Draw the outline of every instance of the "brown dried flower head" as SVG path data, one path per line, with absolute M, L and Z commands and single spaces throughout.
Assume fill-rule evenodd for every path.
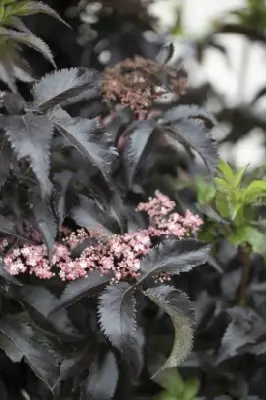
M 104 99 L 109 102 L 119 102 L 120 104 L 129 106 L 138 116 L 148 113 L 152 107 L 153 103 L 160 98 L 163 94 L 170 93 L 180 96 L 185 93 L 187 84 L 186 74 L 182 68 L 178 69 L 168 65 L 159 64 L 152 60 L 136 57 L 132 60 L 128 59 L 118 64 L 111 68 L 106 69 L 102 85 L 102 90 Z

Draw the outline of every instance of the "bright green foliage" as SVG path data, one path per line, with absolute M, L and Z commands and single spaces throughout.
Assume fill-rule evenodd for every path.
M 218 172 L 215 178 L 215 187 L 201 178 L 196 180 L 196 184 L 199 206 L 207 206 L 214 211 L 223 219 L 218 222 L 217 218 L 213 218 L 209 215 L 210 221 L 206 224 L 202 233 L 203 238 L 207 238 L 209 233 L 210 237 L 217 236 L 226 236 L 233 245 L 237 247 L 241 244 L 248 243 L 255 252 L 263 253 L 266 240 L 266 235 L 263 229 L 263 223 L 259 219 L 259 207 L 266 204 L 266 180 L 262 179 L 256 179 L 249 181 L 245 176 L 247 168 L 245 167 L 235 172 L 230 165 L 220 160 L 218 167 Z
M 34 78 L 30 67 L 26 60 L 20 54 L 20 50 L 25 46 L 32 48 L 40 53 L 51 63 L 55 66 L 53 56 L 47 44 L 38 37 L 33 34 L 23 22 L 23 17 L 40 13 L 46 14 L 55 18 L 62 22 L 64 22 L 56 12 L 51 7 L 41 2 L 35 1 L 0 0 L 0 78 L 13 92 L 17 92 L 16 85 L 16 79 L 26 82 L 32 82 Z
M 191 378 L 185 381 L 180 374 L 177 369 L 173 369 L 165 372 L 162 376 L 159 383 L 165 389 L 157 396 L 156 396 L 155 400 L 195 400 L 199 390 L 199 381 L 195 378 Z

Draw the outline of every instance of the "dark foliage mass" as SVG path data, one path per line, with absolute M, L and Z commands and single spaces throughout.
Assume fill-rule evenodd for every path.
M 194 180 L 201 172 L 213 186 L 218 159 L 217 143 L 214 137 L 218 123 L 215 117 L 193 102 L 185 103 L 190 95 L 185 71 L 178 65 L 171 63 L 174 52 L 173 44 L 165 45 L 161 39 L 151 43 L 141 34 L 152 28 L 152 21 L 140 1 L 131 1 L 127 8 L 122 1 L 103 1 L 100 10 L 87 7 L 90 1 L 75 4 L 56 1 L 52 4 L 28 2 L 16 10 L 9 8 L 14 2 L 6 0 L 0 8 L 19 16 L 27 19 L 15 29 L 17 38 L 21 29 L 31 38 L 31 31 L 45 39 L 32 48 L 47 56 L 52 49 L 58 69 L 53 70 L 34 52 L 18 49 L 19 60 L 28 59 L 36 75 L 24 80 L 12 70 L 4 81 L 1 94 L 0 125 L 0 372 L 0 398 L 4 400 L 29 398 L 39 400 L 61 399 L 102 400 L 117 399 L 150 400 L 158 393 L 164 375 L 169 369 L 178 367 L 185 378 L 198 377 L 200 383 L 192 387 L 189 399 L 225 400 L 244 399 L 252 400 L 265 398 L 265 262 L 261 256 L 251 253 L 250 272 L 245 282 L 245 304 L 239 300 L 242 275 L 243 254 L 219 237 L 214 247 L 199 239 L 196 229 L 174 232 L 176 220 L 164 219 L 166 213 L 161 204 L 159 219 L 153 219 L 145 207 L 138 207 L 157 193 L 165 193 L 165 207 L 175 208 L 172 219 L 198 212 L 203 221 L 210 217 L 209 209 L 197 206 L 195 191 L 187 186 L 180 191 L 173 185 L 185 177 Z M 112 249 L 112 262 L 121 264 L 129 255 L 121 246 L 130 240 L 139 234 L 140 241 L 132 244 L 135 256 L 130 262 L 139 262 L 137 273 L 128 273 L 131 264 L 117 273 L 116 268 L 109 268 L 107 273 L 99 268 L 91 268 L 86 277 L 73 277 L 74 265 L 84 262 L 83 254 L 93 254 L 95 264 L 103 266 L 108 257 L 103 249 Z M 66 249 L 70 269 L 59 275 L 54 257 L 68 242 L 73 244 Z M 81 28 L 78 17 L 85 9 L 96 12 L 93 27 Z M 35 267 L 33 249 L 43 252 L 47 268 L 31 274 Z M 37 11 L 55 17 L 50 30 L 44 29 Z M 100 52 L 111 51 L 109 62 L 101 63 Z M 229 222 L 215 214 L 211 215 L 225 229 Z M 73 31 L 61 23 L 59 15 L 65 16 Z M 26 271 L 22 268 L 26 264 L 33 268 Z M 58 14 L 53 12 L 47 5 L 54 6 Z

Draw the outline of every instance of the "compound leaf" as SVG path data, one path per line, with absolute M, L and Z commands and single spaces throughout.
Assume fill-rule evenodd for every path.
M 162 272 L 172 275 L 179 274 L 183 272 L 187 272 L 195 267 L 203 264 L 207 261 L 210 249 L 208 244 L 192 239 L 186 239 L 182 240 L 176 239 L 168 239 L 159 244 L 159 245 L 150 251 L 147 256 L 144 257 L 141 262 L 140 269 L 142 274 L 139 280 L 139 283 L 151 276 L 157 275 Z

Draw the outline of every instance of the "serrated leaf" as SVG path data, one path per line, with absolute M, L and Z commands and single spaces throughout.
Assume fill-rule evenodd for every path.
M 170 109 L 166 111 L 164 115 L 164 119 L 167 121 L 172 122 L 184 121 L 188 119 L 198 119 L 203 121 L 208 125 L 213 126 L 217 126 L 218 122 L 214 116 L 202 108 L 196 105 L 180 105 L 178 106 Z
M 138 369 L 138 364 L 139 358 L 135 348 L 136 344 L 135 340 L 136 324 L 136 314 L 135 299 L 133 289 L 134 287 L 125 282 L 120 282 L 118 283 L 107 287 L 101 296 L 100 296 L 98 308 L 99 323 L 103 332 L 113 345 L 120 350 L 122 355 L 129 364 L 130 368 Z
M 60 297 L 59 302 L 50 313 L 54 313 L 62 308 L 67 307 L 76 302 L 87 296 L 94 296 L 95 292 L 99 292 L 110 280 L 110 276 L 101 276 L 98 271 L 93 271 L 89 273 L 87 278 L 81 278 L 74 281 L 66 285 L 65 289 Z
M 72 171 L 70 171 L 66 170 L 54 175 L 54 180 L 56 181 L 56 185 L 54 186 L 53 199 L 53 207 L 55 210 L 56 215 L 59 221 L 59 225 L 60 227 L 63 223 L 67 213 L 66 206 L 66 201 L 68 190 L 71 185 L 71 182 L 74 175 Z
M 35 106 L 44 111 L 51 109 L 58 105 L 62 106 L 78 100 L 85 99 L 89 100 L 99 94 L 101 74 L 95 70 L 87 68 L 71 68 L 69 69 L 64 69 L 45 75 L 38 83 L 34 85 L 33 92 L 34 102 Z
M 5 20 L 5 25 L 15 29 L 18 31 L 21 31 L 25 33 L 32 33 L 29 28 L 25 25 L 21 18 L 14 16 L 10 16 L 6 22 Z
M 177 123 L 171 125 L 171 128 L 167 132 L 166 137 L 173 141 L 178 140 L 182 144 L 198 153 L 203 160 L 212 178 L 216 172 L 217 158 L 217 149 L 215 144 L 209 132 L 205 130 L 204 124 L 196 121 L 191 120 L 181 121 Z
M 141 261 L 140 270 L 142 274 L 138 281 L 138 284 L 151 276 L 164 272 L 171 275 L 174 275 L 189 271 L 193 268 L 203 264 L 207 262 L 210 250 L 210 246 L 203 242 L 192 239 L 167 239 L 149 252 Z
M 34 218 L 34 223 L 36 227 L 41 234 L 43 238 L 47 248 L 49 261 L 52 266 L 53 247 L 54 247 L 55 238 L 57 234 L 57 225 L 52 211 L 49 206 L 44 203 L 41 199 L 35 198 L 37 199 L 33 199 L 32 210 Z
M 48 46 L 43 40 L 31 33 L 19 32 L 11 29 L 7 29 L 2 27 L 0 27 L 0 37 L 5 37 L 9 39 L 23 44 L 34 49 L 35 50 L 39 52 L 55 67 L 56 67 L 51 50 Z
M 7 133 L 10 143 L 16 154 L 18 160 L 28 158 L 30 162 L 33 171 L 37 178 L 44 196 L 51 194 L 51 183 L 49 179 L 50 160 L 49 151 L 50 143 L 53 132 L 53 127 L 50 121 L 46 116 L 36 115 L 28 113 L 23 116 L 16 115 L 14 116 L 0 116 L 0 125 Z
M 71 216 L 76 223 L 80 226 L 85 228 L 89 230 L 97 230 L 101 229 L 102 232 L 106 235 L 111 235 L 115 231 L 116 225 L 115 221 L 111 219 L 108 215 L 106 211 L 98 207 L 94 201 L 90 199 L 83 195 L 79 195 L 79 205 L 75 206 L 71 211 Z
M 175 337 L 173 347 L 170 356 L 162 367 L 153 375 L 152 380 L 162 371 L 167 368 L 173 368 L 181 364 L 191 351 L 193 342 L 193 332 L 194 316 L 192 310 L 191 303 L 185 293 L 170 286 L 164 285 L 149 289 L 143 293 L 152 301 L 158 305 L 165 312 L 170 316 L 175 330 Z
M 15 81 L 18 79 L 25 82 L 31 82 L 35 80 L 32 76 L 32 72 L 30 67 L 26 60 L 20 56 L 17 50 L 8 41 L 1 44 L 0 49 L 0 79 L 4 81 L 13 93 L 18 93 Z
M 86 158 L 88 158 L 92 165 L 98 168 L 108 183 L 111 183 L 112 167 L 114 162 L 117 158 L 117 150 L 108 143 L 108 135 L 99 131 L 98 121 L 95 119 L 92 120 L 80 118 L 71 118 L 66 111 L 59 108 L 57 108 L 54 112 L 50 114 L 56 128 L 60 134 Z
M 151 120 L 145 121 L 140 121 L 133 123 L 128 130 L 126 139 L 122 154 L 123 163 L 124 167 L 124 171 L 127 181 L 128 188 L 130 188 L 132 184 L 134 176 L 136 172 L 144 151 L 153 132 L 155 127 L 155 122 Z
M 173 43 L 169 43 L 168 45 L 163 46 L 159 52 L 156 57 L 156 62 L 158 62 L 160 64 L 166 64 L 172 59 L 174 52 L 174 47 Z
M 45 288 L 44 287 L 29 285 L 25 285 L 20 290 L 18 294 L 18 298 L 27 309 L 34 322 L 44 329 L 47 329 L 51 334 L 58 333 L 68 341 L 68 338 L 76 340 L 81 338 L 81 336 L 71 322 L 65 309 L 61 310 L 58 312 L 51 314 L 55 307 L 60 303 L 59 299 Z
M 55 383 L 59 375 L 59 367 L 57 364 L 57 360 L 53 352 L 49 350 L 49 345 L 47 339 L 45 346 L 41 344 L 36 333 L 29 324 L 25 314 L 18 314 L 14 315 L 6 316 L 0 320 L 0 332 L 12 342 L 14 347 L 18 349 L 18 351 L 22 353 L 28 363 L 38 378 L 42 380 L 49 388 L 52 392 Z
M 109 351 L 102 361 L 98 360 L 94 360 L 90 366 L 89 370 L 89 374 L 83 386 L 81 395 L 80 400 L 111 400 L 115 393 L 119 374 L 116 360 L 114 354 Z
M 69 26 L 60 16 L 55 10 L 46 4 L 40 1 L 31 1 L 27 0 L 25 1 L 20 3 L 15 9 L 15 14 L 20 16 L 24 16 L 33 15 L 38 13 L 42 13 L 50 16 L 58 20 L 64 24 L 69 27 Z
M 227 311 L 232 318 L 232 322 L 228 326 L 223 336 L 217 360 L 217 364 L 218 363 L 233 357 L 237 355 L 239 350 L 245 345 L 255 343 L 258 338 L 265 333 L 265 329 L 264 322 L 263 318 L 250 308 L 242 308 L 237 306 Z

